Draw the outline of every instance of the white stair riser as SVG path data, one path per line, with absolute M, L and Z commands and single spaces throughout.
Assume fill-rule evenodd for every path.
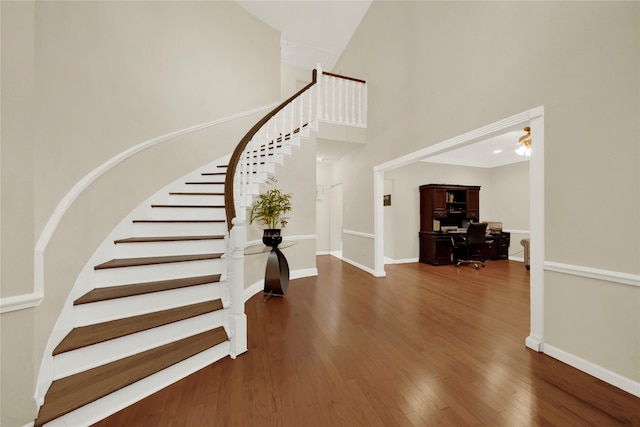
M 226 175 L 198 175 L 193 177 L 192 177 L 187 181 L 185 182 L 205 182 L 224 183 L 225 179 L 226 179 Z
M 276 148 L 275 151 L 272 150 L 271 149 L 267 155 L 255 156 L 252 157 L 252 161 L 260 163 L 264 162 L 265 163 L 276 163 L 281 165 L 284 161 L 284 154 L 280 152 L 282 148 Z
M 96 270 L 94 276 L 94 283 L 95 287 L 113 286 L 117 285 L 155 281 L 175 279 L 183 277 L 190 277 L 221 273 L 221 259 L 211 259 L 209 260 L 189 261 L 177 263 L 171 263 L 114 268 Z
M 47 427 L 74 427 L 91 425 L 158 391 L 223 358 L 230 354 L 230 343 L 226 341 L 186 360 L 171 366 L 155 374 L 71 412 L 45 425 Z
M 224 192 L 224 183 L 215 181 L 199 180 L 198 181 L 194 180 L 188 182 L 216 182 L 212 184 L 206 183 L 208 184 L 186 184 L 182 187 L 182 191 L 189 192 Z
M 195 254 L 216 253 L 221 253 L 226 251 L 226 243 L 224 239 L 215 239 L 211 240 L 197 240 L 154 242 L 116 243 L 116 258 L 130 258 Z
M 208 235 L 224 235 L 227 231 L 226 223 L 222 222 L 212 223 L 160 223 L 138 222 L 133 224 L 133 237 L 150 237 L 173 236 L 185 236 Z
M 165 203 L 170 204 L 207 205 L 218 205 L 222 206 L 225 204 L 223 195 L 181 195 L 173 194 L 175 195 L 170 195 L 166 198 Z
M 271 162 L 267 162 L 263 164 L 255 164 L 251 166 L 247 165 L 246 171 L 249 176 L 253 176 L 256 172 L 258 173 L 262 173 L 266 174 L 270 176 L 275 173 L 275 164 Z
M 190 207 L 186 208 L 182 207 L 153 207 L 151 211 L 151 219 L 158 220 L 224 220 L 226 215 L 224 207 L 209 208 L 211 207 Z
M 76 327 L 84 326 L 159 311 L 216 299 L 224 299 L 225 282 L 216 282 L 214 283 L 192 286 L 172 290 L 103 301 L 75 306 L 76 310 Z
M 225 319 L 224 309 L 165 325 L 83 348 L 60 354 L 54 357 L 54 379 L 60 379 L 90 369 L 175 341 L 224 325 Z
M 247 174 L 249 178 L 248 180 L 243 180 L 243 174 L 240 174 L 241 178 L 240 177 L 240 182 L 259 183 L 265 183 L 270 175 L 266 173 L 263 172 Z
M 292 155 L 292 144 L 291 140 L 287 140 L 284 145 L 280 148 L 279 149 L 280 153 L 288 157 Z M 299 146 L 299 142 L 298 140 L 298 144 Z

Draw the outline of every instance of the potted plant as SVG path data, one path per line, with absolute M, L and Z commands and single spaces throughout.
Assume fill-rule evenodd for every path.
M 250 222 L 257 221 L 261 223 L 266 227 L 263 232 L 263 243 L 268 246 L 276 247 L 282 242 L 281 229 L 287 225 L 288 218 L 283 215 L 292 210 L 291 201 L 292 194 L 288 193 L 284 193 L 276 187 L 277 179 L 271 178 L 270 180 L 273 187 L 264 193 L 259 195 L 257 200 L 253 204 L 250 213 Z

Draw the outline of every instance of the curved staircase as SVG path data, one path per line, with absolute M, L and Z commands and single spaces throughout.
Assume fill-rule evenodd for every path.
M 92 289 L 73 302 L 75 326 L 53 350 L 54 379 L 46 394 L 35 425 L 68 426 L 88 425 L 193 372 L 230 354 L 226 314 L 227 303 L 223 259 L 227 245 L 225 240 L 226 226 L 223 198 L 225 167 L 221 165 L 213 172 L 201 172 L 189 177 L 166 195 L 161 194 L 144 211 L 146 216 L 132 221 L 132 235 L 112 242 L 114 258 L 94 266 Z
M 323 72 L 319 68 L 313 72 L 313 81 L 258 122 L 242 139 L 231 156 L 206 166 L 169 185 L 138 208 L 110 234 L 116 237 L 101 245 L 91 259 L 97 261 L 80 273 L 68 301 L 54 329 L 38 377 L 36 399 L 41 406 L 35 425 L 76 427 L 90 425 L 226 356 L 234 358 L 247 350 L 244 305 L 244 251 L 246 243 L 245 216 L 262 183 L 275 174 L 275 170 L 310 131 L 317 130 L 321 121 L 366 128 L 366 90 L 365 81 Z

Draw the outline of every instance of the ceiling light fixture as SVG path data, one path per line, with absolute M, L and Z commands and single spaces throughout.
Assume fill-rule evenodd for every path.
M 522 144 L 515 150 L 516 154 L 520 155 L 531 156 L 531 144 L 530 127 L 526 126 L 524 130 L 526 134 L 519 138 L 519 144 Z

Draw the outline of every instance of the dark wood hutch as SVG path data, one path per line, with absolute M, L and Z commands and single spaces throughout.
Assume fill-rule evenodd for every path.
M 441 184 L 420 185 L 420 201 L 419 262 L 435 265 L 451 264 L 451 235 L 442 231 L 442 227 L 462 227 L 465 222 L 479 222 L 479 198 L 480 186 L 449 185 Z M 494 259 L 507 259 L 510 235 L 509 233 L 501 232 L 488 238 L 485 250 L 487 258 Z

